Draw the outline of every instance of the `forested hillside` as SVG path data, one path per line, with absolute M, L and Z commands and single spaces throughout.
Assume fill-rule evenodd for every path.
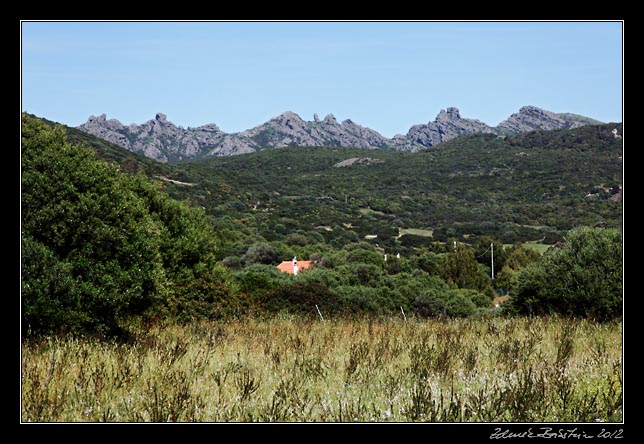
M 571 313 L 570 304 L 576 302 L 574 314 L 608 319 L 619 315 L 621 304 L 621 234 L 621 217 L 622 147 L 613 130 L 621 134 L 621 125 L 608 125 L 504 137 L 484 135 L 456 139 L 418 154 L 336 148 L 280 148 L 253 154 L 172 165 L 162 165 L 85 134 L 23 114 L 22 141 L 22 324 L 24 335 L 61 332 L 120 335 L 154 319 L 192 320 L 272 315 L 284 311 L 313 317 L 316 304 L 329 316 L 377 316 L 405 312 L 413 316 L 464 317 L 494 311 L 493 297 L 510 289 L 517 295 L 509 306 L 515 313 L 548 312 Z M 554 281 L 547 264 L 559 267 L 576 266 L 580 275 L 556 288 L 543 284 Z M 295 276 L 280 272 L 275 266 L 294 257 L 313 260 L 313 268 Z M 563 253 L 538 255 L 535 242 L 545 245 L 563 241 Z M 594 228 L 567 231 L 582 224 Z
M 389 251 L 408 251 L 408 247 L 421 246 L 433 241 L 445 241 L 452 238 L 471 243 L 476 236 L 489 235 L 508 243 L 534 241 L 555 244 L 566 230 L 579 225 L 609 227 L 619 227 L 621 223 L 622 143 L 611 131 L 615 128 L 621 133 L 621 125 L 584 126 L 575 130 L 541 131 L 505 138 L 492 135 L 480 135 L 458 138 L 419 153 L 402 153 L 334 148 L 281 148 L 247 155 L 212 159 L 175 165 L 181 176 L 190 177 L 195 186 L 174 189 L 173 194 L 205 207 L 208 214 L 218 218 L 232 218 L 239 224 L 256 229 L 266 240 L 283 240 L 286 236 L 298 233 L 313 242 L 320 239 L 337 247 L 366 238 Z M 358 162 L 344 167 L 339 163 L 353 158 L 377 160 Z
M 221 241 L 201 209 L 191 207 L 168 197 L 144 176 L 120 173 L 117 167 L 99 160 L 91 149 L 67 142 L 63 128 L 51 129 L 39 120 L 23 115 L 22 136 L 22 264 L 23 332 L 29 334 L 51 331 L 118 333 L 130 322 L 151 309 L 175 315 L 183 306 L 200 300 L 187 301 L 195 282 L 201 282 L 200 291 L 209 292 L 201 299 L 209 305 L 204 310 L 223 311 L 218 302 L 227 303 L 233 298 L 219 287 L 221 280 L 216 261 L 216 251 Z

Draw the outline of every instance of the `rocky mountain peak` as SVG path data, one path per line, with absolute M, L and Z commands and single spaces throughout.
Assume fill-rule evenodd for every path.
M 88 119 L 87 123 L 101 123 L 106 121 L 106 114 L 102 113 L 104 114 L 102 114 L 98 116 L 90 115 L 90 117 Z
M 282 121 L 294 120 L 297 121 L 303 121 L 300 116 L 295 113 L 290 111 L 286 111 L 275 118 L 275 120 Z
M 520 133 L 537 129 L 546 130 L 578 127 L 583 125 L 603 123 L 583 116 L 567 113 L 555 113 L 533 106 L 524 106 L 496 127 L 491 127 L 476 119 L 463 118 L 456 107 L 441 109 L 434 121 L 412 126 L 406 135 L 398 134 L 392 138 L 386 138 L 373 129 L 364 127 L 348 119 L 338 122 L 333 114 L 327 114 L 321 121 L 317 113 L 313 115 L 313 121 L 305 121 L 293 112 L 287 111 L 254 128 L 236 133 L 226 133 L 213 123 L 194 128 L 183 129 L 170 122 L 165 114 L 158 112 L 153 119 L 139 125 L 133 124 L 125 126 L 115 119 L 107 119 L 105 114 L 91 115 L 85 124 L 80 125 L 79 129 L 162 162 L 175 161 L 214 156 L 224 156 L 252 152 L 268 148 L 291 146 L 330 146 L 364 148 L 386 148 L 402 151 L 417 151 L 460 136 L 479 133 L 505 134 Z
M 529 105 L 527 106 L 520 107 L 519 114 L 541 114 L 539 115 L 554 114 L 535 106 Z
M 462 118 L 459 109 L 455 107 L 450 107 L 445 110 L 441 110 L 433 122 L 423 125 L 414 125 L 407 134 L 406 139 L 412 143 L 410 146 L 408 142 L 402 142 L 397 138 L 393 138 L 394 146 L 398 149 L 408 151 L 414 151 L 419 149 L 419 147 L 429 147 L 462 135 L 478 133 L 492 133 L 493 129 L 481 121 L 473 119 Z
M 215 124 L 211 123 L 212 124 L 208 124 L 200 126 L 194 129 L 199 131 L 214 132 L 222 132 L 220 128 Z
M 327 114 L 323 120 L 324 123 L 336 125 L 338 123 L 334 115 L 330 113 L 328 114 Z
M 101 130 L 120 131 L 123 127 L 122 123 L 116 119 L 107 119 L 106 114 L 103 113 L 98 116 L 91 115 L 85 124 L 81 125 L 81 127 L 95 128 L 100 131 Z
M 443 121 L 460 120 L 461 118 L 460 112 L 458 108 L 454 107 L 449 107 L 445 110 L 441 110 L 437 116 L 435 122 Z
M 550 130 L 570 128 L 579 123 L 573 119 L 567 119 L 554 112 L 548 111 L 535 106 L 522 106 L 518 113 L 514 113 L 507 119 L 500 123 L 496 128 L 502 132 L 521 133 L 536 130 Z

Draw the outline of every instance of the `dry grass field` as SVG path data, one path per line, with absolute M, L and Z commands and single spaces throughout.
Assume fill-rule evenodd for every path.
M 558 318 L 488 318 L 448 321 L 408 319 L 311 321 L 287 316 L 268 320 L 251 320 L 227 323 L 202 322 L 189 325 L 157 325 L 126 344 L 90 339 L 46 339 L 22 344 L 22 422 L 348 422 L 593 422 L 622 420 L 622 323 L 618 322 L 602 324 Z

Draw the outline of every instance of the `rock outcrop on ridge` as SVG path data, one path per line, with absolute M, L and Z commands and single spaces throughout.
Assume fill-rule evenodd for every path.
M 105 114 L 90 117 L 79 129 L 161 162 L 172 162 L 216 156 L 227 156 L 254 152 L 264 149 L 291 146 L 330 146 L 372 149 L 388 149 L 414 152 L 460 136 L 479 133 L 506 134 L 521 133 L 538 129 L 545 130 L 572 128 L 584 125 L 603 123 L 590 118 L 568 113 L 556 113 L 531 106 L 525 106 L 495 127 L 491 127 L 477 119 L 462 118 L 458 108 L 452 107 L 440 111 L 436 118 L 426 124 L 413 125 L 406 135 L 399 134 L 391 138 L 386 138 L 376 131 L 358 124 L 349 119 L 338 122 L 332 113 L 321 119 L 315 113 L 312 121 L 306 121 L 292 111 L 285 112 L 256 127 L 237 133 L 226 133 L 213 123 L 193 128 L 185 128 L 173 124 L 164 113 L 157 113 L 154 118 L 142 124 L 124 125 L 116 119 L 107 119 Z

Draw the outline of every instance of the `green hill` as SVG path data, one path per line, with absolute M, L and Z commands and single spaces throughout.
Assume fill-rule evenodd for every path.
M 119 165 L 122 171 L 129 173 L 136 173 L 140 172 L 149 176 L 172 174 L 172 168 L 165 164 L 158 162 L 143 155 L 128 150 L 118 145 L 87 133 L 76 128 L 63 126 L 65 130 L 67 141 L 76 144 L 82 144 L 90 147 L 95 151 L 99 158 L 109 163 L 114 163 Z M 29 117 L 41 122 L 52 128 L 61 124 L 29 114 L 25 114 Z
M 610 227 L 621 227 L 622 142 L 610 132 L 616 127 L 621 134 L 621 124 L 606 124 L 554 131 L 537 131 L 515 136 L 475 135 L 454 139 L 418 153 L 411 153 L 344 148 L 288 147 L 237 156 L 212 158 L 170 165 L 159 163 L 73 128 L 66 128 L 70 141 L 91 145 L 102 159 L 118 163 L 126 172 L 142 172 L 155 179 L 172 196 L 203 207 L 215 225 L 268 241 L 281 240 L 296 233 L 337 246 L 365 239 L 386 249 L 417 246 L 450 238 L 471 242 L 478 236 L 491 235 L 507 243 L 518 241 L 541 241 L 553 244 L 564 231 L 579 225 Z M 335 167 L 339 162 L 354 159 L 372 158 L 380 162 L 357 162 L 347 167 Z
M 144 319 L 167 317 L 180 320 L 236 317 L 258 310 L 265 313 L 285 311 L 309 313 L 313 304 L 322 304 L 328 312 L 381 314 L 397 312 L 402 306 L 420 316 L 467 316 L 490 308 L 495 289 L 506 289 L 517 272 L 540 257 L 516 242 L 552 244 L 573 226 L 621 227 L 622 143 L 611 131 L 623 129 L 617 124 L 503 137 L 486 135 L 458 138 L 419 153 L 340 148 L 302 147 L 279 148 L 246 155 L 164 165 L 133 154 L 124 149 L 23 114 L 21 144 L 22 328 L 25 335 L 55 332 L 113 334 L 129 331 Z M 275 265 L 294 256 L 318 264 L 295 279 L 277 270 Z M 495 281 L 491 276 L 491 242 L 494 246 Z
M 277 239 L 297 230 L 319 233 L 330 243 L 343 243 L 347 240 L 371 238 L 373 242 L 392 247 L 400 245 L 400 229 L 432 230 L 434 239 L 443 241 L 452 236 L 465 240 L 477 235 L 493 235 L 508 243 L 517 241 L 554 240 L 563 231 L 578 225 L 617 227 L 621 225 L 622 143 L 610 131 L 616 127 L 621 133 L 621 124 L 581 127 L 573 130 L 541 131 L 505 138 L 489 135 L 477 135 L 455 139 L 419 153 L 409 153 L 333 148 L 281 148 L 240 156 L 202 160 L 176 165 L 182 173 L 200 186 L 178 190 L 178 194 L 205 207 L 208 214 L 217 217 L 231 216 L 256 226 L 266 239 Z M 334 167 L 340 162 L 353 158 L 373 158 L 381 162 L 364 162 L 345 167 Z

